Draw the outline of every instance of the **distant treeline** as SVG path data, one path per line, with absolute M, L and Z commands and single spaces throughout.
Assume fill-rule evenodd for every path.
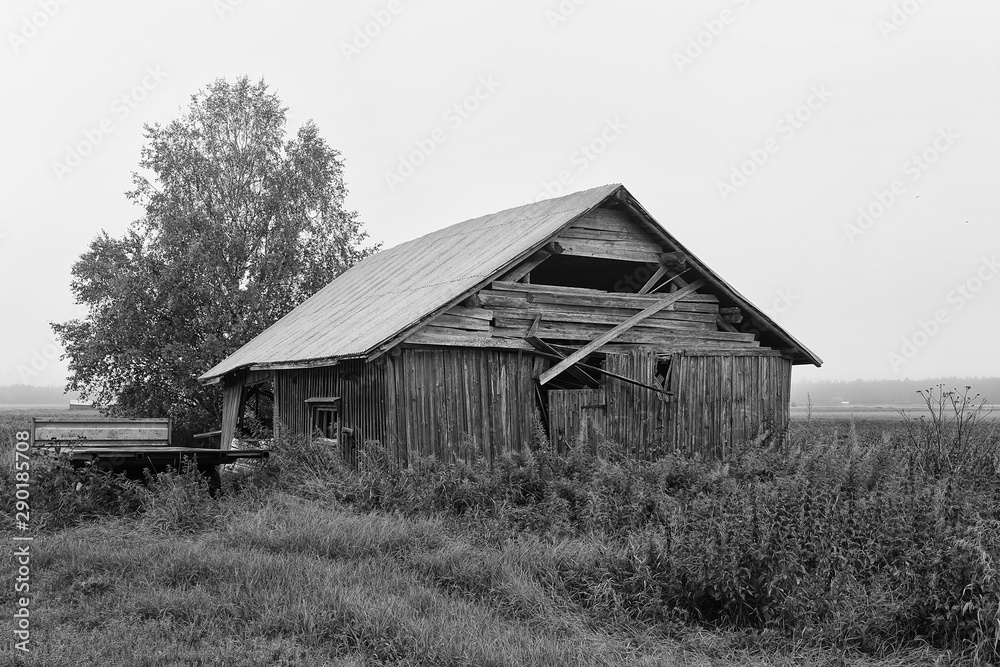
M 0 386 L 0 404 L 56 404 L 67 403 L 72 400 L 77 400 L 79 396 L 76 392 L 66 393 L 58 386 L 9 385 L 11 386 Z
M 963 390 L 966 385 L 970 385 L 972 394 L 980 393 L 990 403 L 1000 403 L 1000 378 L 969 378 L 947 377 L 935 379 L 915 380 L 859 380 L 832 382 L 793 382 L 791 397 L 793 404 L 806 405 L 809 394 L 814 405 L 823 405 L 838 404 L 847 401 L 853 404 L 922 404 L 922 399 L 916 392 L 943 384 L 946 391 L 956 388 Z

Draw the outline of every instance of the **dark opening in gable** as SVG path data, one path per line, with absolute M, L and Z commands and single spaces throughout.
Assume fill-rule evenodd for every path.
M 652 274 L 656 267 L 637 262 L 564 255 L 553 255 L 533 269 L 530 274 L 530 283 L 537 284 L 595 289 L 612 292 L 624 292 L 635 293 L 640 289 Z

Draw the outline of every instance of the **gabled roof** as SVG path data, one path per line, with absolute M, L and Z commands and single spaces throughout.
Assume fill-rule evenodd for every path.
M 821 361 L 690 254 L 641 208 L 620 184 L 611 184 L 553 199 L 532 203 L 462 222 L 380 252 L 361 261 L 202 376 L 201 381 L 210 381 L 239 368 L 254 366 L 280 367 L 312 362 L 367 356 L 435 313 L 467 295 L 526 258 L 583 215 L 615 196 L 626 198 L 647 219 L 649 230 L 687 254 L 692 265 L 728 298 L 752 313 L 753 317 L 793 349 L 797 360 L 819 365 Z

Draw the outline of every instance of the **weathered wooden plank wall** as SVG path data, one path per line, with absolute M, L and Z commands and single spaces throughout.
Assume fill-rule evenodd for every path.
M 275 429 L 294 435 L 310 435 L 310 408 L 305 402 L 307 398 L 341 396 L 340 417 L 342 426 L 353 430 L 352 436 L 342 438 L 342 449 L 346 459 L 354 463 L 357 453 L 356 448 L 371 440 L 387 442 L 390 416 L 387 409 L 386 368 L 383 362 L 366 363 L 362 360 L 347 360 L 333 366 L 290 370 L 278 370 L 274 372 Z
M 645 263 L 658 263 L 660 254 L 664 251 L 662 245 L 643 230 L 625 213 L 621 211 L 600 208 L 587 213 L 557 237 L 556 241 L 564 254 L 588 257 L 608 258 Z
M 487 349 L 423 349 L 409 348 L 391 362 L 396 393 L 396 417 L 397 441 L 404 443 L 407 459 L 418 453 L 449 460 L 457 456 L 468 459 L 481 454 L 490 460 L 506 451 L 515 450 L 530 443 L 534 410 L 534 388 L 532 376 L 532 356 L 523 352 Z
M 679 354 L 672 358 L 669 390 L 674 392 L 670 405 L 670 445 L 685 454 L 720 459 L 729 457 L 733 445 L 755 438 L 765 427 L 779 431 L 787 427 L 789 416 L 790 384 L 792 363 L 789 359 L 776 355 L 756 356 L 701 355 Z
M 556 341 L 590 341 L 663 299 L 663 295 L 643 295 L 614 293 L 593 289 L 497 281 L 477 295 L 481 308 L 456 307 L 438 316 L 407 338 L 407 343 L 445 346 L 524 349 L 531 349 L 523 339 L 536 319 L 541 318 L 535 333 L 542 339 Z M 715 295 L 694 293 L 650 316 L 616 338 L 621 343 L 667 346 L 674 350 L 743 350 L 762 349 L 754 334 L 718 330 L 719 302 Z
M 341 396 L 341 424 L 354 430 L 353 438 L 344 438 L 344 456 L 353 461 L 357 453 L 352 447 L 374 439 L 389 445 L 404 464 L 417 454 L 432 455 L 447 460 L 484 456 L 491 460 L 506 451 L 515 450 L 531 442 L 535 394 L 531 354 L 519 351 L 456 348 L 440 349 L 405 348 L 400 353 L 369 364 L 355 360 L 324 368 L 275 371 L 276 424 L 294 434 L 309 433 L 308 397 Z M 689 353 L 672 355 L 668 389 L 675 393 L 667 403 L 656 392 L 609 378 L 599 390 L 549 390 L 550 437 L 560 452 L 575 438 L 585 415 L 593 442 L 598 430 L 641 456 L 651 456 L 664 448 L 707 458 L 725 458 L 731 454 L 733 445 L 756 437 L 765 427 L 781 430 L 787 425 L 792 361 L 765 351 L 761 356 Z M 607 355 L 606 370 L 653 385 L 658 356 L 650 350 L 635 349 Z
M 548 391 L 549 427 L 550 442 L 557 452 L 564 453 L 574 444 L 585 422 L 591 451 L 595 452 L 600 434 L 605 432 L 608 418 L 605 391 L 601 389 L 553 390 Z
M 656 392 L 610 378 L 598 390 L 562 390 L 549 392 L 550 438 L 560 451 L 573 442 L 580 430 L 583 414 L 589 417 L 588 435 L 592 438 L 598 430 L 612 441 L 623 445 L 638 456 L 653 457 L 665 450 L 721 460 L 731 455 L 733 446 L 754 438 L 765 428 L 781 431 L 787 425 L 790 393 L 791 361 L 776 354 L 764 354 L 760 356 L 716 354 L 709 355 L 677 354 L 671 358 L 668 387 L 674 393 L 667 402 Z M 653 385 L 657 366 L 657 356 L 653 351 L 637 349 L 608 355 L 605 365 L 606 370 Z
M 607 398 L 607 417 L 606 434 L 609 439 L 626 446 L 638 455 L 648 457 L 664 445 L 667 436 L 668 404 L 666 396 L 645 388 L 607 377 L 604 388 Z M 656 382 L 657 356 L 653 351 L 635 349 L 626 352 L 608 355 L 605 362 L 605 370 L 654 386 Z

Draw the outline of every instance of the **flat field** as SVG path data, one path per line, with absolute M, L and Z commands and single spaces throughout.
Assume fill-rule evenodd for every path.
M 815 420 L 847 420 L 853 419 L 899 421 L 910 419 L 916 419 L 928 413 L 927 408 L 923 406 L 909 405 L 874 404 L 870 405 L 862 404 L 849 404 L 847 405 L 835 405 L 813 406 L 811 418 Z M 799 420 L 806 420 L 809 416 L 809 409 L 804 406 L 798 405 L 790 409 L 792 419 Z M 987 404 L 984 408 L 984 419 L 1000 420 L 1000 406 Z

